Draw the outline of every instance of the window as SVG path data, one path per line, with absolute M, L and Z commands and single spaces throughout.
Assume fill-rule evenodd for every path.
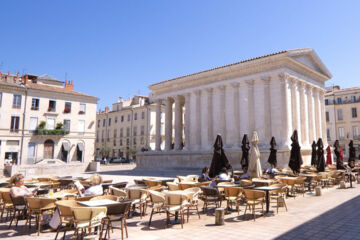
M 144 137 L 141 137 L 141 141 L 140 144 L 143 145 L 144 145 Z
M 34 158 L 35 156 L 35 150 L 36 144 L 32 142 L 29 142 L 28 145 L 28 155 L 27 153 L 28 158 Z
M 110 130 L 108 128 L 107 132 L 107 136 L 106 136 L 108 143 L 110 140 Z
M 55 129 L 55 118 L 51 117 L 48 117 L 46 123 L 46 129 L 52 130 Z
M 326 112 L 326 122 L 329 122 L 329 112 Z
M 354 140 L 358 140 L 360 137 L 359 130 L 359 126 L 353 126 L 353 136 Z
M 114 135 L 113 133 L 114 139 L 117 138 L 117 129 L 114 129 Z
M 111 118 L 109 118 L 108 121 L 108 126 L 111 126 Z
M 96 133 L 96 142 L 99 142 L 99 130 L 97 130 Z
M 120 146 L 124 145 L 123 144 L 122 139 L 120 139 Z
M 85 130 L 85 120 L 78 120 L 78 134 L 84 134 Z
M 330 129 L 328 127 L 327 129 L 327 140 L 331 140 L 330 133 Z
M 339 133 L 339 138 L 340 140 L 344 140 L 344 128 L 343 127 L 339 127 L 338 129 Z
M 338 116 L 338 120 L 343 120 L 342 111 L 342 109 L 338 109 L 337 112 Z
M 102 130 L 102 140 L 100 141 L 104 142 L 104 130 Z
M 71 111 L 71 102 L 65 102 L 64 113 L 70 113 Z
M 120 131 L 120 136 L 122 139 L 123 135 L 123 128 L 121 128 Z
M 342 98 L 337 98 L 337 102 L 338 104 L 342 104 Z
M 137 113 L 134 113 L 134 120 L 137 120 Z
M 133 129 L 133 136 L 137 136 L 137 128 L 136 125 Z
M 121 118 L 121 122 L 125 121 L 124 120 L 124 116 L 122 114 Z
M 56 101 L 54 100 L 49 100 L 49 104 L 48 109 L 49 112 L 55 112 L 56 110 Z
M 325 105 L 329 105 L 329 100 L 327 99 L 325 99 Z
M 100 122 L 102 121 L 98 120 L 97 125 L 98 129 L 100 126 Z
M 114 121 L 116 124 L 118 120 L 117 115 L 114 120 Z
M 130 144 L 130 139 L 128 138 L 127 137 L 126 142 L 127 146 L 131 145 Z
M 84 103 L 80 103 L 79 112 L 79 114 L 85 114 L 86 112 L 86 104 Z
M 351 102 L 356 102 L 356 96 L 351 96 Z
M 0 108 L 2 104 L 2 92 L 0 92 Z
M 145 119 L 145 113 L 146 112 L 142 111 L 141 116 L 142 119 Z
M 32 101 L 31 110 L 39 110 L 39 99 L 37 98 L 32 98 Z
M 107 120 L 103 119 L 103 127 L 105 127 L 106 121 Z
M 136 145 L 137 143 L 137 142 L 136 138 L 133 138 L 133 145 Z
M 13 132 L 18 132 L 19 128 L 20 117 L 18 116 L 12 116 L 11 118 L 10 131 Z
M 116 139 L 113 139 L 113 146 L 116 146 Z
M 144 135 L 144 129 L 145 129 L 143 124 L 141 127 L 141 135 Z
M 64 119 L 64 130 L 71 132 L 70 131 L 70 123 L 71 123 L 69 119 Z
M 126 136 L 129 137 L 130 135 L 130 130 L 129 126 L 126 130 Z
M 130 114 L 128 114 L 128 120 L 129 122 L 131 117 Z
M 30 117 L 29 130 L 31 132 L 35 131 L 37 129 L 38 125 L 38 118 L 36 117 Z
M 352 108 L 352 118 L 357 118 L 357 108 Z
M 21 108 L 21 95 L 13 95 L 13 108 Z

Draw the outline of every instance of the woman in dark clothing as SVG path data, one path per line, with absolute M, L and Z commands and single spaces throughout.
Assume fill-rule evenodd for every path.
M 318 172 L 324 172 L 325 170 L 325 164 L 324 151 L 323 147 L 324 149 L 322 138 L 319 138 L 318 142 L 317 143 L 317 168 Z

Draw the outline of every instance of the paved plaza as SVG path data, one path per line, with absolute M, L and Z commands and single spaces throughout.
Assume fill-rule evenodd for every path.
M 147 225 L 149 218 L 150 208 L 147 209 L 147 215 L 141 219 L 137 216 L 129 218 L 128 223 L 129 240 L 134 239 L 148 239 L 152 240 L 163 239 L 202 239 L 228 239 L 277 239 L 281 240 L 290 239 L 360 239 L 360 230 L 357 225 L 360 218 L 360 185 L 354 184 L 355 188 L 341 189 L 335 187 L 322 189 L 322 196 L 317 197 L 312 194 L 299 195 L 295 198 L 287 198 L 288 213 L 284 208 L 279 208 L 279 213 L 269 217 L 261 217 L 259 211 L 255 222 L 252 219 L 249 213 L 243 221 L 243 216 L 245 207 L 241 206 L 240 216 L 235 211 L 225 215 L 225 225 L 216 227 L 214 213 L 210 211 L 206 214 L 201 213 L 200 221 L 197 215 L 191 214 L 189 223 L 185 223 L 182 230 L 180 224 L 171 225 L 165 230 L 165 214 L 157 214 L 153 216 L 151 227 Z M 190 174 L 195 172 L 178 171 L 170 172 L 137 170 L 134 165 L 110 165 L 102 167 L 100 174 L 106 179 L 112 179 L 116 181 L 127 181 L 131 184 L 133 179 L 141 178 L 145 176 L 166 177 L 174 177 L 178 175 Z M 31 233 L 22 234 L 24 221 L 20 221 L 17 230 L 7 228 L 8 222 L 0 224 L 0 239 L 54 239 L 55 233 L 45 229 L 38 238 L 33 227 Z M 110 239 L 121 239 L 120 230 L 115 230 Z M 71 239 L 72 233 L 68 233 L 65 239 Z M 92 173 L 84 173 L 80 176 L 88 176 Z M 272 204 L 271 209 L 277 210 Z M 223 206 L 227 205 L 223 201 Z

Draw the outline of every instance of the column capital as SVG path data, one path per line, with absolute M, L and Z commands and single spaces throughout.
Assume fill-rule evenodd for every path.
M 238 82 L 234 82 L 230 84 L 233 88 L 236 88 L 240 86 L 240 83 Z
M 200 95 L 201 90 L 198 89 L 193 91 L 194 95 L 196 95 L 196 96 Z
M 220 90 L 225 90 L 225 85 L 221 85 L 221 86 L 216 87 Z
M 213 88 L 212 87 L 204 89 L 209 93 L 212 93 L 213 92 Z
M 155 100 L 156 105 L 157 104 L 161 104 L 163 100 L 159 98 Z

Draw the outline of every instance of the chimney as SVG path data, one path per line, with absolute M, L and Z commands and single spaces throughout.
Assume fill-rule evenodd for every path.
M 109 107 L 107 107 L 109 106 L 105 107 L 105 113 L 108 113 L 109 111 Z
M 8 71 L 8 76 L 10 76 L 10 71 Z
M 72 91 L 73 89 L 73 81 L 68 80 L 70 81 L 66 80 L 65 80 L 65 89 L 67 89 Z
M 25 75 L 24 78 L 24 85 L 27 85 L 28 79 L 28 75 Z

